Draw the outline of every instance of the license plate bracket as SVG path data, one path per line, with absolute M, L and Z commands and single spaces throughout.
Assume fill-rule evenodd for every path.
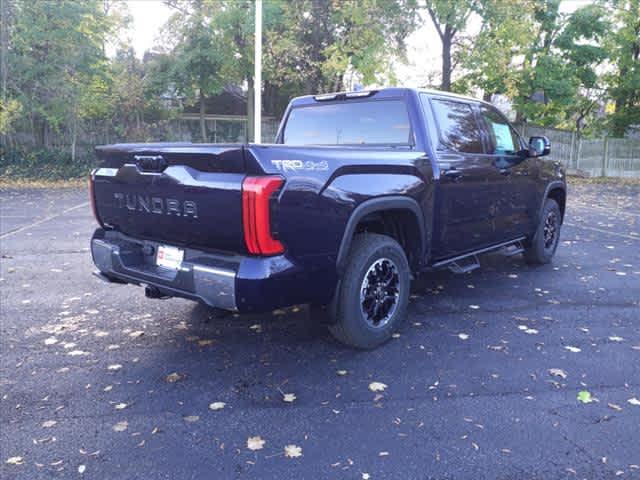
M 176 247 L 164 245 L 159 245 L 157 248 L 156 261 L 156 265 L 162 267 L 171 269 L 176 270 L 180 268 L 184 257 L 184 250 Z

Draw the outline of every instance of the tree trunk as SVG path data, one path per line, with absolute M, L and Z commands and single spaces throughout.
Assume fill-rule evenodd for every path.
M 199 102 L 200 104 L 199 115 L 201 134 L 201 141 L 206 143 L 207 139 L 206 131 L 205 116 L 205 99 L 201 90 L 199 93 Z
M 444 91 L 449 91 L 451 87 L 451 51 L 452 37 L 447 30 L 449 29 L 448 25 L 442 39 L 442 78 L 441 89 Z
M 248 89 L 247 94 L 247 136 L 246 141 L 250 142 L 254 141 L 254 120 L 255 116 L 254 109 L 254 100 L 255 96 L 254 87 L 254 80 L 251 75 L 247 80 Z

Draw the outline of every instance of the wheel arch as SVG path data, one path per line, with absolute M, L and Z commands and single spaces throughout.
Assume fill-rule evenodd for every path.
M 397 219 L 406 235 L 403 239 L 391 234 L 402 246 L 412 269 L 416 269 L 423 260 L 426 246 L 426 228 L 422 211 L 417 201 L 411 198 L 402 196 L 385 196 L 364 201 L 355 208 L 348 219 L 339 248 L 336 264 L 338 274 L 342 276 L 354 236 L 358 233 L 359 226 L 373 224 L 377 222 L 386 228 L 390 219 Z M 372 230 L 377 233 L 390 234 L 385 231 Z M 411 226 L 416 227 L 416 233 L 412 231 Z
M 566 183 L 559 181 L 555 181 L 548 184 L 547 186 L 538 211 L 538 223 L 541 217 L 544 204 L 549 197 L 557 202 L 561 212 L 561 220 L 563 223 L 565 214 L 566 206 Z

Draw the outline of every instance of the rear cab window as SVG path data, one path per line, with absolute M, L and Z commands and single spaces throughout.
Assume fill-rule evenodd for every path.
M 428 109 L 430 103 L 436 122 L 438 128 L 439 138 L 439 150 L 452 150 L 456 152 L 463 153 L 479 154 L 484 153 L 481 130 L 476 118 L 475 112 L 470 104 L 465 102 L 452 99 L 438 98 L 430 98 L 425 95 L 420 95 L 425 108 Z
M 391 99 L 363 101 L 346 100 L 328 103 L 318 102 L 312 105 L 292 108 L 286 122 L 283 134 L 283 143 L 290 145 L 346 145 L 414 146 L 413 133 L 405 101 Z

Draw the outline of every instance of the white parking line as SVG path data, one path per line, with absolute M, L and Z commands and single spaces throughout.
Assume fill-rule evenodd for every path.
M 592 206 L 586 205 L 581 205 L 572 205 L 573 208 L 589 210 L 596 210 L 605 213 L 609 214 L 609 216 L 619 216 L 617 215 L 640 217 L 640 213 L 631 212 L 623 210 L 612 210 L 609 208 L 596 206 L 590 205 Z
M 5 233 L 0 235 L 0 240 L 10 236 L 24 231 L 39 225 L 55 218 L 57 218 L 77 209 L 85 207 L 89 205 L 89 202 L 84 202 L 84 203 L 71 207 L 57 214 L 49 216 L 24 226 L 16 228 Z
M 636 236 L 619 233 L 593 227 L 589 227 L 566 222 L 564 224 L 571 227 L 587 230 L 598 232 L 629 239 L 636 240 L 640 241 L 640 236 Z

